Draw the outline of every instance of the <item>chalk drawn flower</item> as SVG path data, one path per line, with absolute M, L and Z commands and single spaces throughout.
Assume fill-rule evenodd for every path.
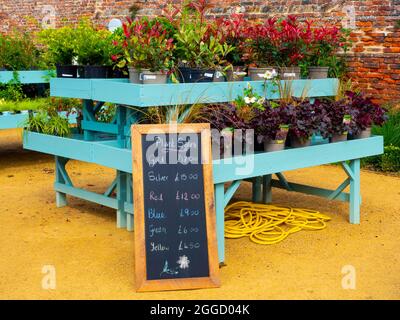
M 179 266 L 180 269 L 188 269 L 189 267 L 190 262 L 187 256 L 184 255 L 184 256 L 179 257 L 179 260 L 177 262 Z

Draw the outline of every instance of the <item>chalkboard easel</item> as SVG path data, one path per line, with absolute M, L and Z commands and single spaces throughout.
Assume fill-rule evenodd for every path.
M 172 124 L 170 125 L 133 125 L 131 131 L 132 139 L 134 208 L 135 256 L 136 289 L 140 292 L 220 287 L 215 215 L 210 129 L 209 124 Z

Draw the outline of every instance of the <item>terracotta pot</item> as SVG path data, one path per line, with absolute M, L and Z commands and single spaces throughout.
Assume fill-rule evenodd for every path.
M 328 78 L 329 67 L 309 67 L 309 78 L 312 79 L 324 79 Z
M 371 135 L 371 129 L 370 127 L 366 129 L 361 131 L 359 134 L 353 136 L 354 139 L 358 139 L 369 138 Z
M 139 77 L 140 81 L 144 84 L 166 84 L 167 82 L 168 76 L 166 71 L 159 71 L 153 72 L 147 69 L 143 69 Z
M 281 67 L 280 70 L 280 76 L 282 80 L 296 80 L 301 78 L 301 72 L 300 67 Z
M 342 135 L 336 134 L 338 135 L 334 135 L 330 138 L 330 142 L 333 143 L 338 142 L 347 141 L 348 137 L 347 139 L 347 133 L 345 134 L 340 134 Z
M 268 140 L 264 141 L 264 151 L 267 152 L 281 151 L 285 149 L 285 141 L 271 140 Z
M 263 76 L 268 71 L 272 72 L 273 70 L 277 71 L 277 67 L 271 66 L 272 67 L 257 68 L 251 67 L 248 69 L 249 73 L 249 75 L 252 81 L 263 81 L 265 80 Z
M 290 139 L 290 143 L 291 147 L 296 148 L 298 148 L 307 147 L 311 145 L 311 137 L 310 137 L 307 139 L 301 139 L 295 136 L 291 136 Z

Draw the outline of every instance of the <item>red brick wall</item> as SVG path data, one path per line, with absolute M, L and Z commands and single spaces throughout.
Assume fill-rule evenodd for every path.
M 210 11 L 211 16 L 227 15 L 238 10 L 255 19 L 265 17 L 269 15 L 285 15 L 289 13 L 304 17 L 319 18 L 332 23 L 347 25 L 354 28 L 352 36 L 355 44 L 354 49 L 349 58 L 350 75 L 360 88 L 380 101 L 400 101 L 400 28 L 395 28 L 396 22 L 400 20 L 400 0 L 361 0 L 357 1 L 337 0 L 248 0 L 210 0 L 215 6 Z M 150 15 L 160 13 L 167 0 L 144 0 L 34 0 L 0 0 L 0 32 L 6 32 L 16 27 L 31 30 L 37 29 L 43 21 L 54 21 L 57 26 L 76 21 L 83 15 L 91 17 L 99 24 L 105 24 L 112 18 L 123 18 L 129 14 L 129 9 L 133 4 L 138 5 L 141 9 L 139 13 L 143 15 Z

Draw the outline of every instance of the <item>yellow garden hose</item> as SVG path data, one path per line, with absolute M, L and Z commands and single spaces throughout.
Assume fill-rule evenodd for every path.
M 262 204 L 241 201 L 229 205 L 225 210 L 225 238 L 237 238 L 248 237 L 254 242 L 260 244 L 275 244 L 282 241 L 291 234 L 295 233 L 302 230 L 321 230 L 326 228 L 326 222 L 332 219 L 329 217 L 316 211 L 305 209 L 293 208 Z

